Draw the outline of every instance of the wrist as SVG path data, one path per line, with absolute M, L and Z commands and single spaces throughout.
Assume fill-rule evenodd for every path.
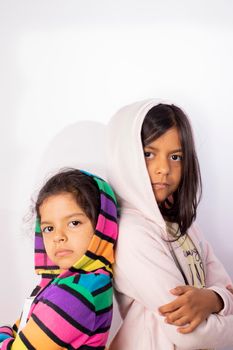
M 212 313 L 218 313 L 224 308 L 224 304 L 223 300 L 220 295 L 216 292 L 212 290 L 211 291 L 213 294 L 213 309 Z

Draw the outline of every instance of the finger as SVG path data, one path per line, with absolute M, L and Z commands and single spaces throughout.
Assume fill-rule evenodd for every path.
M 187 286 L 178 286 L 170 290 L 171 294 L 178 296 L 183 294 L 185 293 L 193 287 Z
M 189 320 L 185 313 L 184 314 L 183 308 L 179 308 L 179 309 L 171 313 L 168 313 L 165 318 L 165 322 L 169 323 L 170 324 L 175 324 L 173 323 L 178 322 L 179 319 L 185 318 L 186 322 L 186 325 L 189 321 Z M 178 323 L 177 325 L 179 325 Z
M 189 321 L 188 321 L 187 317 L 183 316 L 185 317 L 182 317 L 172 322 L 167 322 L 165 318 L 166 323 L 176 326 L 181 327 L 187 326 L 189 325 Z
M 200 320 L 195 320 L 193 321 L 189 324 L 188 325 L 177 329 L 178 332 L 183 334 L 187 334 L 193 332 L 201 322 Z
M 170 303 L 166 304 L 162 306 L 158 309 L 161 314 L 163 315 L 167 313 L 173 312 L 178 309 L 181 305 L 180 301 L 178 299 L 180 298 L 177 298 L 177 299 Z

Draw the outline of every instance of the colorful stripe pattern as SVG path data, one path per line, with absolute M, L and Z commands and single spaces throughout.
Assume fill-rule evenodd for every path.
M 36 295 L 28 316 L 28 320 L 26 325 L 15 338 L 11 337 L 3 341 L 1 349 L 5 350 L 9 349 L 13 350 L 36 349 L 45 350 L 72 349 L 89 350 L 93 349 L 101 350 L 105 348 L 112 317 L 112 264 L 114 260 L 114 247 L 117 236 L 117 206 L 115 196 L 110 186 L 100 178 L 89 173 L 84 172 L 87 176 L 92 176 L 100 190 L 101 206 L 94 236 L 85 255 L 68 270 L 60 274 L 59 268 L 49 260 L 45 251 L 39 223 L 36 224 L 35 245 L 35 264 L 36 272 L 41 275 L 41 283 L 36 289 Z M 0 328 L 1 333 L 4 328 Z

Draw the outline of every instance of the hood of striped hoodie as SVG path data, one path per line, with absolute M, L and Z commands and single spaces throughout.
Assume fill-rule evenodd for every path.
M 90 173 L 80 170 L 85 174 L 92 177 L 96 183 L 100 194 L 100 209 L 94 234 L 86 252 L 68 271 L 71 272 L 75 272 L 86 273 L 100 270 L 106 272 L 104 273 L 112 275 L 112 265 L 114 261 L 114 245 L 115 245 L 118 233 L 117 218 L 117 202 L 113 191 L 109 184 L 99 177 Z M 36 273 L 43 276 L 43 279 L 50 279 L 60 274 L 59 267 L 54 265 L 54 264 L 49 258 L 45 250 L 39 220 L 36 221 L 35 238 L 35 267 Z

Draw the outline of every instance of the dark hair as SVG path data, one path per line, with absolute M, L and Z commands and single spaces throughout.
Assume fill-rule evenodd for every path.
M 40 207 L 45 199 L 51 196 L 59 194 L 65 192 L 71 193 L 74 197 L 78 205 L 80 206 L 92 223 L 94 228 L 95 228 L 100 209 L 100 196 L 99 191 L 97 185 L 92 177 L 87 175 L 76 169 L 67 169 L 60 172 L 50 178 L 45 184 L 39 192 L 35 206 L 36 214 L 40 220 Z
M 179 132 L 183 156 L 182 165 L 182 175 L 180 184 L 178 188 L 174 193 L 172 202 L 167 199 L 162 203 L 160 203 L 160 210 L 165 219 L 170 222 L 174 222 L 178 223 L 181 235 L 184 235 L 195 219 L 197 207 L 201 197 L 202 189 L 202 184 L 199 164 L 196 154 L 192 131 L 188 118 L 180 108 L 174 105 L 162 104 L 158 104 L 149 110 L 144 120 L 142 127 L 141 136 L 142 142 L 144 147 L 158 138 L 171 128 L 176 127 Z

